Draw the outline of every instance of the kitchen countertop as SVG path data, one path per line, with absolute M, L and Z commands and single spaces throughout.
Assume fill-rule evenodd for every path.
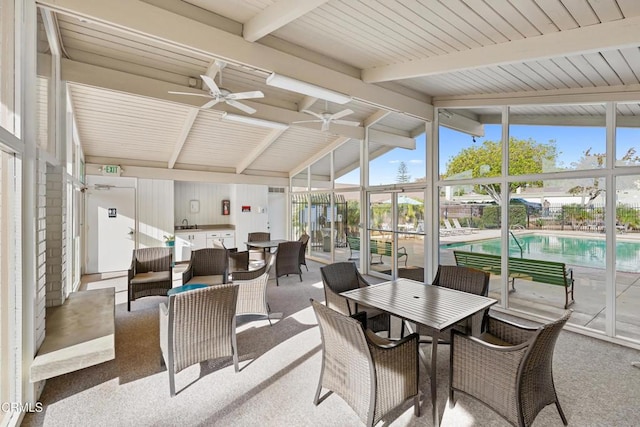
M 197 228 L 182 229 L 177 227 L 175 228 L 175 232 L 192 232 L 205 231 L 226 230 L 235 230 L 235 225 L 229 224 L 207 224 L 203 225 L 197 224 Z

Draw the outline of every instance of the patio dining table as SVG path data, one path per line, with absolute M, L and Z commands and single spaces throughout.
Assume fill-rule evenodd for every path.
M 277 240 L 259 241 L 244 242 L 248 249 L 255 248 L 261 248 L 266 251 L 278 246 L 280 243 L 287 242 L 287 240 L 281 239 L 275 239 Z
M 451 329 L 456 323 L 469 318 L 495 304 L 497 300 L 490 298 L 438 286 L 429 285 L 409 279 L 398 279 L 378 284 L 342 292 L 342 296 L 357 303 L 382 310 L 392 315 L 408 321 L 418 323 L 436 332 L 440 332 Z M 430 376 L 434 426 L 439 424 L 439 415 L 437 405 L 436 383 L 437 351 L 438 339 L 432 339 L 431 370 Z

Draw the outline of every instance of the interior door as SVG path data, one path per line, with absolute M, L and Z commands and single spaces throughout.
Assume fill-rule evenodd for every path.
M 286 230 L 286 194 L 277 192 L 268 192 L 268 227 L 272 239 L 287 239 Z
M 105 185 L 87 189 L 87 216 L 86 220 L 87 230 L 87 248 L 86 273 L 99 273 L 128 270 L 131 262 L 132 252 L 135 247 L 136 232 L 135 219 L 135 188 L 119 187 Z

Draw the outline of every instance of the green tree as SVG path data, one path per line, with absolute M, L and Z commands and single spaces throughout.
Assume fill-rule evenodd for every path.
M 411 177 L 408 172 L 408 168 L 405 162 L 401 161 L 398 167 L 397 177 L 396 179 L 398 183 L 406 183 L 410 182 Z
M 444 178 L 455 179 L 486 177 L 497 177 L 501 175 L 502 167 L 502 149 L 500 141 L 484 141 L 482 145 L 467 147 L 447 161 L 446 171 L 443 175 Z M 511 137 L 509 143 L 510 175 L 517 175 L 533 174 L 543 172 L 543 165 L 556 162 L 557 154 L 556 142 L 552 140 L 547 143 L 539 143 L 532 139 L 523 140 Z M 501 204 L 501 191 L 500 184 L 477 184 L 474 189 L 477 193 L 490 195 L 498 204 Z M 528 185 L 541 186 L 542 182 L 519 182 L 510 182 L 510 192 L 514 191 L 519 187 Z

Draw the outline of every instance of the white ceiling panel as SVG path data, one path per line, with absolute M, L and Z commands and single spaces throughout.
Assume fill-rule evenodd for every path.
M 595 93 L 640 85 L 640 43 L 631 38 L 639 26 L 640 2 L 633 0 L 419 0 L 346 0 L 310 1 L 301 6 L 292 0 L 190 0 L 177 2 L 112 0 L 106 8 L 97 3 L 69 0 L 39 0 L 38 4 L 52 11 L 59 34 L 68 77 L 83 150 L 88 158 L 123 158 L 130 164 L 149 164 L 186 169 L 283 176 L 326 154 L 326 147 L 349 133 L 335 126 L 326 134 L 312 127 L 292 126 L 285 130 L 222 120 L 223 112 L 242 113 L 222 103 L 193 117 L 194 97 L 167 94 L 171 91 L 196 91 L 202 87 L 200 78 L 217 59 L 227 63 L 215 81 L 232 92 L 261 90 L 265 98 L 245 102 L 257 108 L 254 118 L 287 124 L 312 118 L 298 111 L 303 108 L 316 112 L 354 111 L 343 119 L 360 122 L 375 121 L 375 129 L 402 136 L 412 136 L 424 131 L 424 121 L 413 117 L 429 114 L 433 97 L 442 105 L 449 99 L 458 102 L 466 97 L 489 100 L 491 105 L 530 93 Z M 314 101 L 303 93 L 265 85 L 267 76 L 273 71 L 351 95 L 358 99 L 343 105 Z M 531 122 L 537 117 L 566 117 L 568 121 L 601 116 L 601 105 L 523 106 L 516 111 Z M 578 38 L 549 55 L 544 54 L 549 38 L 562 45 L 564 34 L 582 34 L 589 30 L 590 38 Z M 489 123 L 497 120 L 501 107 L 466 109 Z M 351 168 L 359 152 L 342 150 L 336 166 Z M 638 102 L 621 107 L 621 115 L 639 114 Z M 47 54 L 46 37 L 40 24 L 38 51 Z M 39 85 L 40 115 L 45 117 L 43 88 Z M 95 79 L 76 77 L 95 70 Z M 257 21 L 259 29 L 245 40 L 241 35 L 252 32 Z M 183 37 L 192 33 L 207 34 L 200 38 Z M 45 129 L 41 126 L 38 139 L 44 139 Z M 590 41 L 603 42 L 590 49 Z M 134 84 L 120 84 L 129 77 Z M 291 5 L 291 15 L 282 8 Z M 272 15 L 278 9 L 285 15 Z

